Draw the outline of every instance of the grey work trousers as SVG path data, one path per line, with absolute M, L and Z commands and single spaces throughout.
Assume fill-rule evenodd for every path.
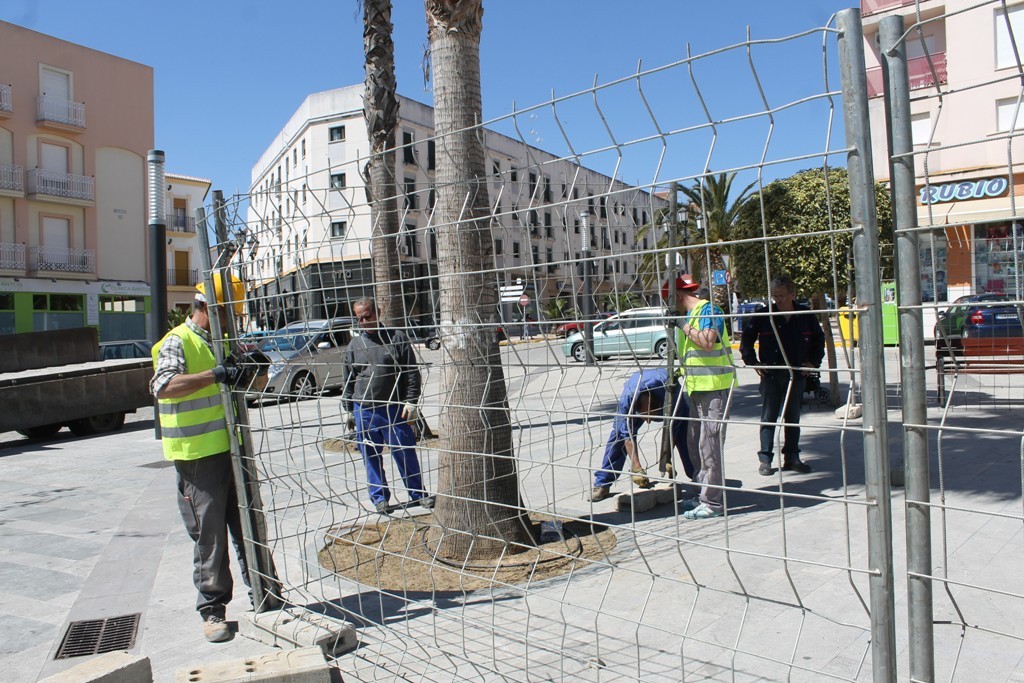
M 232 598 L 233 584 L 229 556 L 229 535 L 239 561 L 241 572 L 247 586 L 249 582 L 238 503 L 229 452 L 225 452 L 195 460 L 174 460 L 177 476 L 178 507 L 187 530 L 194 543 L 194 565 L 193 580 L 198 592 L 197 609 L 203 618 L 213 615 L 223 618 L 226 606 Z
M 725 428 L 723 420 L 728 391 L 724 389 L 715 391 L 701 391 L 689 393 L 690 415 L 687 436 L 688 451 L 695 470 L 699 469 L 696 480 L 701 486 L 700 500 L 714 510 L 722 510 L 722 489 L 712 487 L 723 486 L 722 456 Z

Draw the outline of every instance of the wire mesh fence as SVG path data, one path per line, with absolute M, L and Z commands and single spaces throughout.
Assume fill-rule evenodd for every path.
M 219 261 L 247 282 L 246 319 L 233 339 L 261 371 L 234 393 L 249 406 L 241 423 L 246 468 L 257 483 L 265 536 L 253 541 L 269 550 L 268 591 L 301 610 L 338 617 L 357 625 L 359 648 L 337 659 L 342 669 L 361 679 L 487 680 L 890 679 L 932 657 L 935 677 L 968 680 L 981 670 L 1006 678 L 1021 669 L 1018 631 L 1021 488 L 1020 375 L 967 373 L 955 353 L 943 404 L 933 402 L 937 376 L 910 373 L 910 362 L 925 366 L 920 315 L 953 300 L 951 267 L 946 292 L 915 301 L 899 239 L 921 234 L 919 281 L 937 283 L 939 247 L 959 229 L 936 220 L 932 204 L 915 225 L 901 223 L 900 198 L 872 185 L 871 148 L 850 129 L 859 112 L 874 126 L 875 176 L 889 178 L 872 63 L 875 23 L 844 12 L 835 24 L 772 40 L 754 39 L 556 97 L 470 129 L 484 148 L 487 213 L 441 221 L 438 164 L 455 140 L 434 134 L 431 108 L 401 99 L 395 194 L 402 228 L 385 240 L 399 262 L 398 297 L 378 304 L 400 321 L 382 334 L 364 314 L 381 281 L 374 276 L 376 214 L 366 192 L 367 141 L 354 87 L 311 96 L 291 137 L 267 152 L 254 171 L 253 192 L 217 208 L 227 227 Z M 719 418 L 696 412 L 699 397 L 688 391 L 689 415 L 638 397 L 637 379 L 678 370 L 687 318 L 684 272 L 705 287 L 737 375 Z M 890 453 L 926 432 L 937 480 L 931 482 L 924 453 L 925 498 L 889 488 Z M 702 448 L 684 433 L 702 422 L 722 425 L 721 479 L 700 478 Z M 444 235 L 484 225 L 487 236 L 473 272 L 463 272 Z M 953 111 L 953 96 L 977 97 L 974 88 L 948 89 L 933 69 L 933 82 L 907 91 L 915 107 L 933 97 L 939 111 Z M 931 162 L 938 153 L 969 146 L 950 135 L 941 147 L 911 148 L 919 185 L 940 185 Z M 362 407 L 351 386 L 360 371 L 387 373 L 386 398 Z M 479 413 L 486 453 L 458 452 L 458 414 Z M 904 521 L 924 510 L 935 551 L 903 548 Z M 820 355 L 783 339 L 795 319 L 812 319 L 820 335 Z M 935 585 L 934 646 L 918 633 L 921 585 Z M 486 317 L 453 320 L 450 297 L 494 303 Z M 796 73 L 775 91 L 761 85 L 766 62 L 788 64 Z M 1013 134 L 975 142 L 1007 151 L 1002 176 L 1012 180 Z M 722 515 L 692 519 L 690 499 L 712 500 L 720 493 Z M 883 349 L 886 305 L 898 318 L 901 347 Z M 729 98 L 711 97 L 704 84 L 726 73 L 736 82 Z M 414 353 L 419 395 L 410 395 L 404 354 L 407 342 Z M 783 274 L 791 276 L 806 313 L 790 311 Z M 386 354 L 367 363 L 367 340 L 385 339 Z M 995 1 L 948 15 L 958 18 L 1003 8 Z M 899 298 L 887 301 L 880 279 L 897 278 Z M 472 372 L 478 393 L 451 390 Z M 982 239 L 1018 241 L 1015 223 L 1003 237 L 988 231 Z M 688 451 L 696 484 L 672 448 Z M 923 410 L 919 424 L 907 418 L 907 400 Z M 510 520 L 521 531 L 512 542 L 500 528 Z M 644 472 L 630 472 L 629 440 Z M 922 528 L 907 526 L 909 548 Z M 782 360 L 765 359 L 774 343 Z M 771 377 L 783 388 L 772 401 Z

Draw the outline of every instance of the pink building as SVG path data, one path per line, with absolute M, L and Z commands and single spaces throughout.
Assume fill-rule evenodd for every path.
M 153 68 L 0 21 L 0 333 L 86 326 L 98 326 L 102 339 L 144 338 L 149 295 L 147 263 L 146 154 L 154 145 Z
M 982 5 L 972 0 L 863 0 L 861 4 L 866 46 L 875 175 L 877 180 L 889 180 L 878 34 L 880 18 L 893 14 L 904 16 L 904 30 L 919 26 L 908 33 L 907 47 L 918 198 L 918 225 L 931 229 L 920 232 L 922 259 L 922 292 L 925 301 L 946 302 L 968 294 L 995 292 L 1018 298 L 1016 269 L 1024 262 L 1024 253 L 1013 254 L 1024 242 L 1024 140 L 1010 134 L 1024 127 L 1024 111 L 1017 112 L 1022 87 L 1010 33 L 1019 47 L 1024 50 L 1024 3 L 1017 2 Z

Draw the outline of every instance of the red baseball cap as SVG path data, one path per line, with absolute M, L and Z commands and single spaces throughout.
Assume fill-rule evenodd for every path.
M 682 274 L 677 277 L 675 282 L 677 291 L 695 291 L 700 288 L 700 284 L 693 279 L 692 275 L 688 274 Z M 663 284 L 662 291 L 662 298 L 666 300 L 669 296 L 669 282 L 667 281 Z

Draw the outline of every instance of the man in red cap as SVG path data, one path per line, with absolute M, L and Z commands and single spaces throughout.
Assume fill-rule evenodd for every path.
M 729 393 L 736 380 L 731 348 L 722 310 L 707 300 L 698 297 L 699 283 L 689 274 L 683 274 L 677 279 L 676 286 L 686 316 L 677 333 L 677 345 L 681 366 L 680 370 L 691 408 L 691 415 L 697 418 L 690 421 L 687 438 L 689 455 L 700 470 L 697 480 L 702 486 L 699 498 L 684 500 L 680 505 L 686 509 L 683 519 L 696 520 L 721 516 L 723 512 L 722 442 L 725 429 L 725 411 Z

